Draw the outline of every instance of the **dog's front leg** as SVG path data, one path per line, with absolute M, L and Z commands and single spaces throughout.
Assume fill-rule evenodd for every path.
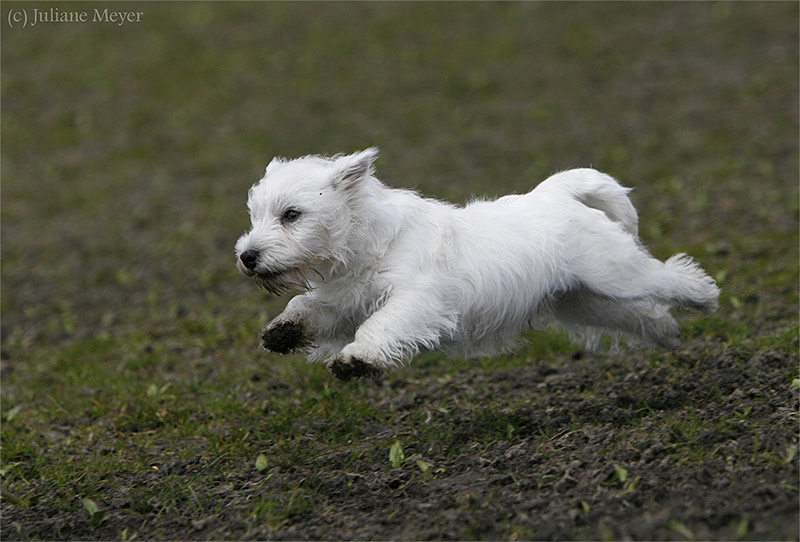
M 292 298 L 283 312 L 265 325 L 260 334 L 261 346 L 267 350 L 282 354 L 303 352 L 311 346 L 314 333 L 310 323 L 312 299 L 306 294 Z
M 404 294 L 394 293 L 384 306 L 374 313 L 356 330 L 355 340 L 344 347 L 340 353 L 328 361 L 327 366 L 335 376 L 344 381 L 357 377 L 377 377 L 385 370 L 397 365 L 423 348 L 432 349 L 438 345 L 443 334 L 456 328 L 456 318 L 446 310 L 435 296 L 428 296 L 419 292 L 408 292 Z

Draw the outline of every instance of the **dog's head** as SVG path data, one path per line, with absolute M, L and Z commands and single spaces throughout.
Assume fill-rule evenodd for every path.
M 255 279 L 260 286 L 273 293 L 278 294 L 290 289 L 309 289 L 309 279 L 319 276 L 334 263 L 346 261 L 350 250 L 347 238 L 353 218 L 351 202 L 357 192 L 361 180 L 372 177 L 374 161 L 379 153 L 375 147 L 349 155 L 339 155 L 332 158 L 309 156 L 293 160 L 273 159 L 267 167 L 263 178 L 250 189 L 247 203 L 252 225 L 252 229 L 236 242 L 237 266 L 242 273 Z

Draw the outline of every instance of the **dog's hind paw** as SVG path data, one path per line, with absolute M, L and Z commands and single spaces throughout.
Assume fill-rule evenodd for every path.
M 382 373 L 381 369 L 360 359 L 353 357 L 346 357 L 339 355 L 328 362 L 328 368 L 337 378 L 343 381 L 347 381 L 353 378 L 365 377 L 374 378 L 379 377 Z
M 282 354 L 287 354 L 300 351 L 311 344 L 302 324 L 289 321 L 282 322 L 271 322 L 267 324 L 260 334 L 261 346 L 267 350 Z

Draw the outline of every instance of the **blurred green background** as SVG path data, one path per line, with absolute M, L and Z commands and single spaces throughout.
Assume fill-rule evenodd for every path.
M 3 478 L 3 489 L 26 511 L 33 501 L 81 514 L 75 495 L 101 499 L 110 485 L 126 483 L 118 473 L 145 471 L 161 449 L 202 455 L 217 468 L 239 459 L 251 465 L 257 448 L 254 432 L 271 400 L 273 421 L 290 439 L 323 428 L 288 422 L 302 403 L 310 420 L 326 416 L 356 424 L 375 413 L 361 384 L 336 397 L 324 368 L 256 349 L 256 332 L 287 300 L 269 297 L 235 270 L 233 244 L 249 226 L 245 204 L 248 189 L 272 157 L 339 153 L 379 145 L 378 177 L 388 184 L 463 203 L 472 198 L 527 191 L 556 170 L 593 165 L 633 187 L 643 241 L 661 258 L 687 250 L 719 281 L 724 291 L 718 316 L 687 317 L 686 339 L 702 341 L 707 351 L 775 349 L 796 364 L 798 252 L 798 2 L 568 3 L 564 2 L 432 3 L 252 2 L 34 3 L 2 2 L 2 116 L 2 272 L 3 462 L 17 467 Z M 54 8 L 62 13 L 103 10 L 142 12 L 137 23 L 46 23 L 24 26 L 15 21 Z M 526 352 L 569 363 L 570 347 L 548 331 L 532 338 L 554 346 Z M 303 395 L 272 395 L 262 380 L 276 377 Z M 101 440 L 119 453 L 101 455 L 91 443 Z M 450 362 L 435 358 L 428 370 L 447 372 Z M 308 397 L 338 405 L 321 413 Z M 347 429 L 329 438 L 350 442 Z M 501 396 L 491 409 L 509 406 Z M 415 375 L 413 366 L 396 374 Z
M 194 310 L 198 301 L 215 295 L 219 311 L 261 304 L 261 295 L 233 270 L 232 244 L 248 225 L 244 204 L 246 191 L 272 156 L 351 151 L 377 144 L 383 151 L 377 169 L 383 181 L 462 203 L 472 197 L 526 191 L 555 170 L 592 165 L 634 187 L 644 239 L 659 256 L 690 247 L 703 264 L 721 250 L 728 258 L 711 261 L 711 270 L 736 275 L 749 250 L 776 251 L 792 266 L 797 230 L 797 6 L 793 3 L 575 3 L 181 3 L 113 4 L 112 9 L 142 12 L 139 24 L 51 23 L 9 28 L 8 15 L 12 10 L 45 11 L 50 5 L 8 3 L 3 4 L 2 67 L 2 261 L 4 337 L 22 335 L 31 341 L 54 341 L 53 311 L 68 310 L 75 314 L 75 333 L 119 332 L 120 326 L 156 325 L 153 307 Z M 94 11 L 96 4 L 58 4 L 60 11 Z

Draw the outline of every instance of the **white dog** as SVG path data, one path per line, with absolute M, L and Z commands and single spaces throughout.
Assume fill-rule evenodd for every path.
M 461 207 L 421 197 L 413 191 L 388 188 L 374 176 L 375 148 L 330 158 L 311 156 L 293 160 L 273 159 L 261 180 L 249 190 L 248 205 L 253 228 L 236 242 L 238 268 L 274 295 L 296 288 L 306 292 L 291 299 L 284 311 L 266 325 L 260 336 L 265 349 L 281 353 L 302 352 L 313 360 L 327 358 L 327 366 L 340 379 L 377 375 L 424 350 L 440 349 L 460 356 L 508 350 L 521 330 L 555 321 L 588 347 L 596 346 L 602 334 L 624 335 L 636 342 L 671 348 L 679 343 L 679 327 L 668 310 L 675 304 L 711 313 L 717 309 L 719 290 L 714 281 L 686 254 L 677 254 L 663 263 L 653 258 L 637 238 L 637 214 L 624 189 L 613 178 L 592 169 L 576 169 L 553 175 L 527 194 L 506 196 L 494 201 L 477 201 Z

